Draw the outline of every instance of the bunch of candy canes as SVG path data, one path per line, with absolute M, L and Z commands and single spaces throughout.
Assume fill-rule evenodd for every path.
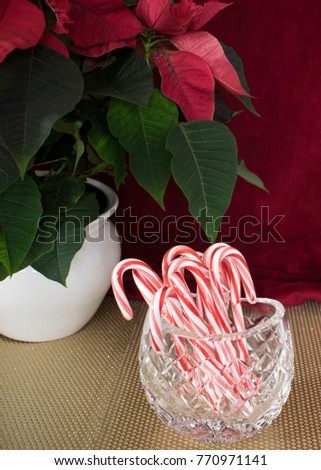
M 222 400 L 228 399 L 235 404 L 243 403 L 245 412 L 250 412 L 249 399 L 258 387 L 258 381 L 247 366 L 249 355 L 245 338 L 238 336 L 237 340 L 211 341 L 210 336 L 242 332 L 245 328 L 241 300 L 242 285 L 248 303 L 255 303 L 256 297 L 254 285 L 245 259 L 239 251 L 222 242 L 210 246 L 203 254 L 185 246 L 175 246 L 164 255 L 162 266 L 162 280 L 145 262 L 135 259 L 126 259 L 117 264 L 112 275 L 112 288 L 123 317 L 129 321 L 134 315 L 126 295 L 123 284 L 123 274 L 131 269 L 135 283 L 149 307 L 149 319 L 151 343 L 156 352 L 166 354 L 163 330 L 164 320 L 180 330 L 184 330 L 190 334 L 172 334 L 171 338 L 178 359 L 175 364 L 178 371 L 185 377 L 190 377 L 190 381 L 197 392 L 202 392 L 212 407 L 217 410 Z M 191 293 L 186 280 L 186 270 L 196 281 L 196 294 Z M 195 369 L 195 363 L 202 366 L 197 368 L 198 374 L 192 373 Z M 193 355 L 187 347 L 187 342 L 192 346 Z

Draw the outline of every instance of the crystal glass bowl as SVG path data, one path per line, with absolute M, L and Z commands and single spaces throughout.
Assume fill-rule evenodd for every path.
M 157 352 L 152 348 L 149 330 L 149 314 L 147 314 L 142 335 L 139 354 L 141 380 L 149 402 L 161 420 L 172 429 L 189 437 L 209 442 L 232 442 L 250 437 L 267 427 L 277 417 L 289 395 L 294 370 L 291 334 L 282 304 L 274 300 L 261 298 L 252 306 L 242 299 L 242 306 L 246 328 L 243 332 L 203 337 L 197 336 L 163 321 L 163 334 L 165 341 L 165 352 Z

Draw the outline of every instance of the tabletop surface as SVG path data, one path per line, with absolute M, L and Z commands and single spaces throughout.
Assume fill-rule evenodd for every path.
M 160 421 L 147 402 L 139 379 L 138 348 L 142 325 L 146 309 L 144 302 L 133 301 L 134 320 L 127 322 L 121 316 L 113 299 L 107 297 L 91 321 L 79 332 L 65 339 L 41 343 L 23 343 L 0 336 L 0 366 L 1 408 L 0 449 L 110 449 L 114 450 L 183 449 L 246 449 L 321 449 L 321 304 L 312 301 L 300 306 L 287 308 L 295 350 L 295 373 L 291 393 L 278 418 L 265 430 L 255 437 L 230 445 L 214 444 L 208 445 L 185 437 L 170 430 Z

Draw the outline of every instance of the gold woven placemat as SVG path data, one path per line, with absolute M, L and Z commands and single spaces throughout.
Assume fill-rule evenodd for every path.
M 168 429 L 150 408 L 140 384 L 137 351 L 145 309 L 144 303 L 136 301 L 132 302 L 136 317 L 130 323 L 123 320 L 113 299 L 106 298 L 99 310 L 86 327 L 73 336 L 60 340 L 43 343 L 26 343 L 14 341 L 0 336 L 0 449 L 126 449 L 130 450 L 165 449 L 287 449 L 321 449 L 321 304 L 309 302 L 302 306 L 287 308 L 292 330 L 295 349 L 295 376 L 290 396 L 281 413 L 271 426 L 259 435 L 233 445 L 207 445 L 184 437 Z

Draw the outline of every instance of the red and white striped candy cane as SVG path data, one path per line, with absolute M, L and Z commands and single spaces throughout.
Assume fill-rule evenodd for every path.
M 237 301 L 240 301 L 241 295 L 240 285 L 242 281 L 245 294 L 247 299 L 250 303 L 254 303 L 256 300 L 256 295 L 254 286 L 247 263 L 243 255 L 237 250 L 227 245 L 221 244 L 217 244 L 218 246 L 213 246 L 204 253 L 204 262 L 209 267 L 212 272 L 212 280 L 216 280 L 215 281 L 221 290 L 223 285 L 219 281 L 221 278 L 221 273 L 223 272 L 225 276 L 229 277 L 225 268 L 224 265 L 227 261 L 230 264 L 234 277 L 238 283 L 238 288 L 234 293 L 237 297 Z M 230 281 L 233 279 L 231 276 Z
M 164 283 L 169 284 L 169 277 L 172 272 L 179 272 L 184 279 L 186 269 L 190 271 L 194 277 L 196 281 L 197 285 L 197 292 L 195 302 L 200 317 L 204 319 L 204 310 L 203 306 L 202 297 L 199 290 L 200 288 L 199 284 L 203 284 L 206 283 L 207 271 L 205 267 L 199 260 L 193 259 L 183 255 L 179 257 L 174 259 L 168 266 L 167 271 L 164 271 L 163 278 Z
M 220 365 L 209 359 L 207 353 L 208 349 L 205 342 L 202 342 L 195 340 L 194 346 L 194 354 L 200 364 L 202 364 L 202 369 L 208 371 L 207 379 L 203 380 L 203 387 L 206 383 L 205 390 L 208 394 L 209 389 L 210 390 L 208 381 L 210 378 L 210 384 L 215 386 L 214 388 L 216 392 L 220 391 L 224 397 L 228 398 L 231 402 L 237 405 L 239 402 L 241 397 L 239 393 L 235 391 L 234 382 L 231 377 L 227 375 L 227 371 L 221 368 Z
M 217 370 L 217 373 L 222 373 L 228 381 L 230 386 L 240 381 L 240 368 L 237 359 L 237 355 L 235 350 L 231 343 L 227 341 L 223 342 L 218 341 L 214 345 L 210 341 L 206 342 L 206 341 L 189 338 L 189 342 L 193 343 L 197 351 L 200 346 L 208 361 L 212 363 L 213 367 Z M 172 318 L 176 318 L 174 326 L 185 329 L 190 332 L 194 333 L 196 331 L 192 321 L 188 322 L 186 317 L 184 317 L 182 306 L 178 301 L 175 306 L 173 298 L 168 298 L 167 303 L 172 302 L 171 306 L 172 314 Z M 183 259 L 178 265 L 184 266 Z M 212 317 L 212 313 L 208 311 L 208 315 Z M 214 333 L 219 334 L 219 330 Z M 226 366 L 228 366 L 228 371 Z
M 139 260 L 130 258 L 121 261 L 116 265 L 112 273 L 111 279 L 113 292 L 121 312 L 123 316 L 127 321 L 133 318 L 133 312 L 128 300 L 126 296 L 123 284 L 123 275 L 125 271 L 130 270 L 135 270 L 139 272 L 147 275 L 149 282 L 155 286 L 155 290 L 159 289 L 162 285 L 162 282 L 157 274 L 145 263 Z
M 228 260 L 233 268 L 238 270 L 242 284 L 244 289 L 245 295 L 249 303 L 255 303 L 256 299 L 256 293 L 255 288 L 246 262 L 246 260 L 244 264 L 243 260 L 236 256 L 226 257 L 227 261 Z M 240 301 L 241 297 L 241 287 L 239 283 L 237 294 L 237 300 Z
M 224 332 L 232 332 L 229 326 L 229 318 L 223 300 L 219 302 L 220 309 L 218 312 L 217 305 L 218 302 L 214 303 L 208 280 L 206 275 L 208 271 L 206 267 L 201 263 L 182 256 L 172 261 L 168 268 L 165 278 L 165 282 L 168 282 L 169 278 L 173 272 L 179 272 L 184 278 L 184 271 L 187 270 L 193 274 L 197 284 L 199 297 L 205 311 L 207 320 L 209 321 L 208 327 L 210 328 L 211 334 L 220 334 Z M 209 358 L 213 358 L 217 354 L 222 366 L 229 365 L 234 378 L 239 379 L 239 368 L 236 364 L 236 352 L 231 343 L 227 342 L 217 342 L 215 348 L 208 348 L 207 354 Z M 221 329 L 220 325 L 217 320 L 223 319 L 226 328 Z M 193 324 L 191 328 L 185 324 L 184 326 L 189 331 L 193 331 Z M 215 295 L 219 297 L 218 291 Z
M 189 329 L 189 321 L 185 316 L 182 311 L 182 307 L 180 302 L 175 295 L 175 291 L 171 287 L 170 295 L 167 297 L 166 301 L 165 318 L 170 323 L 177 328 Z
M 210 330 L 202 319 L 197 308 L 194 300 L 185 281 L 180 273 L 174 272 L 170 274 L 168 280 L 169 284 L 175 291 L 176 295 L 183 307 L 182 311 L 188 320 L 191 324 L 195 333 L 201 336 L 205 336 L 210 334 Z
M 246 261 L 242 254 L 238 251 L 227 245 L 223 245 L 211 247 L 204 257 L 205 262 L 209 264 L 209 269 L 212 286 L 215 285 L 223 292 L 222 285 L 219 281 L 221 274 L 224 271 L 225 278 L 229 281 L 230 296 L 234 322 L 235 331 L 243 331 L 245 327 L 241 301 L 241 285 L 242 283 L 247 298 L 251 303 L 255 302 L 256 294 Z M 239 350 L 239 356 L 247 363 L 248 355 L 246 341 L 242 338 L 238 340 Z
M 221 266 L 221 270 L 217 273 L 214 274 L 212 271 L 212 259 L 216 252 L 224 248 L 229 247 L 229 245 L 222 243 L 217 243 L 210 245 L 204 253 L 202 259 L 202 261 L 209 270 L 209 274 L 211 275 L 211 278 L 215 277 L 216 285 L 219 289 L 219 291 L 224 300 L 225 296 L 229 297 L 229 277 L 226 271 L 224 266 Z M 213 279 L 210 280 L 213 281 Z
M 240 394 L 237 390 L 236 386 L 241 380 L 240 375 L 235 375 L 235 368 L 230 364 L 230 371 L 220 360 L 215 357 L 215 348 L 208 342 L 203 340 L 184 335 L 183 333 L 177 334 L 172 333 L 171 336 L 177 358 L 175 366 L 183 376 L 187 378 L 198 392 L 204 392 L 212 406 L 217 405 L 219 400 L 221 400 L 224 396 L 229 398 L 236 406 L 240 398 Z M 190 349 L 187 354 L 187 348 L 185 340 L 191 344 L 193 352 Z M 159 319 L 159 312 L 154 311 Z M 196 374 L 196 371 L 201 372 L 203 369 L 203 373 Z M 152 341 L 153 347 L 155 347 L 155 341 Z M 194 333 L 193 327 L 189 329 Z M 162 302 L 159 297 L 158 303 Z
M 173 267 L 177 261 L 183 259 L 196 262 L 200 262 L 202 258 L 202 253 L 196 251 L 188 247 L 180 245 L 169 250 L 164 256 L 162 264 L 162 274 L 164 282 L 168 282 L 168 271 L 177 270 Z M 204 312 L 203 305 L 198 292 L 198 288 L 197 286 L 196 305 L 199 313 L 202 318 L 204 317 Z
M 152 306 L 149 311 L 150 313 L 149 322 L 151 341 L 152 345 L 156 352 L 164 352 L 164 339 L 162 331 L 162 317 L 164 317 L 164 312 L 166 299 L 171 300 L 174 299 L 168 299 L 169 295 L 174 293 L 172 288 L 168 286 L 163 286 L 155 294 Z M 193 370 L 195 366 L 190 361 L 187 356 L 185 343 L 184 339 L 174 334 L 171 334 L 172 341 L 174 345 L 177 358 L 175 366 L 183 376 L 188 376 Z M 198 390 L 204 385 L 200 382 L 195 381 L 194 375 L 192 373 L 192 385 Z M 180 314 L 178 317 L 178 328 L 183 323 Z M 174 301 L 171 305 L 175 305 Z
M 169 266 L 172 262 L 177 256 L 184 256 L 191 260 L 198 261 L 201 259 L 202 255 L 201 253 L 197 252 L 191 248 L 187 246 L 181 245 L 177 245 L 179 246 L 175 246 L 166 252 L 163 258 L 162 265 L 162 273 L 163 279 L 164 279 L 167 272 Z
M 154 297 L 150 311 L 150 315 L 149 319 L 150 325 L 150 332 L 152 345 L 156 352 L 164 351 L 164 339 L 162 331 L 162 312 L 164 305 L 165 299 L 168 292 L 169 288 L 168 286 L 161 286 L 157 291 Z
M 238 349 L 229 341 L 211 343 L 203 338 L 212 334 L 231 333 L 232 329 L 227 309 L 230 299 L 234 321 L 234 331 L 244 331 L 244 322 L 241 301 L 241 284 L 248 300 L 253 303 L 256 297 L 252 280 L 245 260 L 241 253 L 225 244 L 217 244 L 211 246 L 203 255 L 185 246 L 174 247 L 165 254 L 162 265 L 164 283 L 146 263 L 135 259 L 124 260 L 117 265 L 112 274 L 112 284 L 115 296 L 123 316 L 127 319 L 132 319 L 133 313 L 124 291 L 123 275 L 126 270 L 132 269 L 134 281 L 150 308 L 149 312 L 150 332 L 152 346 L 158 352 L 164 351 L 163 318 L 176 327 L 197 335 L 192 338 L 180 334 L 170 333 L 177 356 L 176 367 L 184 377 L 190 377 L 191 383 L 199 392 L 203 392 L 214 408 L 218 406 L 221 400 L 227 398 L 235 405 L 242 399 L 249 408 L 248 399 L 255 388 L 250 379 L 245 379 L 250 371 L 239 360 L 248 361 L 248 355 L 245 338 L 237 339 Z M 192 274 L 197 284 L 197 296 L 195 301 L 187 285 L 185 278 L 186 269 Z M 186 341 L 193 347 L 190 351 Z M 193 373 L 196 366 L 197 373 Z
M 224 397 L 228 397 L 231 402 L 238 407 L 239 399 L 247 401 L 250 395 L 254 393 L 252 384 L 246 379 L 242 378 L 248 371 L 244 368 L 240 372 L 235 372 L 237 368 L 231 361 L 228 367 L 222 363 L 215 353 L 215 347 L 211 344 L 211 340 L 198 339 L 185 334 L 181 332 L 171 334 L 172 341 L 174 345 L 177 358 L 175 365 L 182 375 L 187 378 L 198 392 L 204 393 L 211 405 L 215 408 Z M 185 340 L 192 345 L 192 350 L 186 346 Z M 249 411 L 247 403 L 246 410 Z M 190 333 L 194 333 L 192 328 Z M 244 386 L 248 391 L 244 391 Z
M 256 296 L 254 285 L 246 262 L 243 256 L 236 250 L 230 247 L 228 247 L 217 250 L 212 259 L 212 267 L 215 274 L 217 274 L 223 264 L 228 264 L 228 268 L 230 272 L 230 295 L 234 318 L 234 324 L 236 331 L 241 331 L 245 328 L 241 302 L 241 284 L 242 284 L 248 301 L 252 303 L 255 302 Z
M 134 281 L 137 287 L 144 299 L 148 305 L 151 305 L 153 301 L 155 293 L 156 293 L 159 287 L 159 285 L 155 283 L 153 278 L 151 278 L 149 274 L 141 272 L 142 271 L 133 270 L 132 273 Z
M 152 345 L 157 352 L 164 350 L 164 340 L 162 330 L 162 317 L 168 321 L 171 320 L 171 324 L 177 328 L 183 328 L 190 327 L 183 314 L 180 305 L 175 297 L 176 293 L 172 287 L 165 285 L 158 289 L 154 296 L 152 304 L 149 311 L 150 315 L 149 320 Z
M 229 325 L 229 320 L 224 303 L 220 302 L 214 301 L 213 293 L 210 286 L 208 275 L 208 269 L 199 261 L 194 261 L 182 256 L 182 257 L 175 259 L 169 266 L 164 280 L 166 283 L 173 272 L 179 272 L 184 279 L 185 270 L 188 270 L 194 277 L 197 285 L 196 306 L 201 305 L 201 310 L 200 315 L 203 319 L 205 312 L 212 334 L 220 334 L 224 332 L 231 332 Z M 219 296 L 218 292 L 214 292 L 216 298 Z M 222 324 L 227 326 L 222 328 Z

